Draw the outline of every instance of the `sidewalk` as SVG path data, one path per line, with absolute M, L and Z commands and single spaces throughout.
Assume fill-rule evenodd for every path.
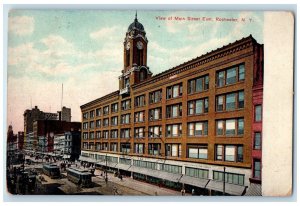
M 148 195 L 155 196 L 155 195 L 160 196 L 181 196 L 181 192 L 165 188 L 154 185 L 147 183 L 135 180 L 129 177 L 126 177 L 121 180 L 117 177 L 110 173 L 108 173 L 108 181 L 111 182 L 112 182 L 118 185 L 121 185 L 128 188 L 139 191 Z M 100 176 L 101 171 L 96 169 L 95 174 L 98 178 L 103 178 L 104 180 L 104 177 Z M 186 196 L 190 196 L 190 194 L 186 194 Z

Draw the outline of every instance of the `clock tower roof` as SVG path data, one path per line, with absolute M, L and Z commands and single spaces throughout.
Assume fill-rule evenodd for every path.
M 145 32 L 144 27 L 140 22 L 138 22 L 137 16 L 137 12 L 135 16 L 134 22 L 129 25 L 127 32 L 129 32 L 133 30 L 138 30 L 144 32 Z

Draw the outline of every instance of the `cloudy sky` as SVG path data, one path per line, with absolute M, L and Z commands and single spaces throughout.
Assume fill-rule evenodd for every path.
M 23 125 L 23 115 L 24 111 L 36 105 L 45 112 L 55 112 L 60 111 L 62 83 L 64 88 L 63 105 L 72 109 L 72 121 L 80 121 L 80 105 L 84 104 L 118 89 L 118 77 L 121 73 L 123 62 L 123 41 L 128 27 L 134 20 L 135 11 L 108 11 L 42 10 L 38 11 L 14 10 L 9 13 L 8 32 L 8 59 L 7 104 L 8 124 L 12 123 L 15 132 L 24 130 Z M 148 65 L 151 71 L 156 74 L 217 48 L 251 34 L 259 43 L 263 43 L 263 13 L 257 12 L 210 12 L 138 11 L 138 19 L 144 26 L 148 40 Z M 174 20 L 175 16 L 180 17 L 210 17 L 214 21 L 202 21 Z M 226 18 L 238 18 L 238 22 L 216 22 L 215 17 Z M 172 20 L 157 20 L 158 16 L 167 18 L 172 16 Z M 243 17 L 245 21 L 241 21 Z

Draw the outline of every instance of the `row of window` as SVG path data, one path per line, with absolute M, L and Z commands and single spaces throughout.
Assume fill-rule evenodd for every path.
M 226 85 L 230 85 L 245 80 L 245 69 L 244 64 L 240 64 L 226 69 L 225 70 L 217 71 L 216 76 L 216 83 L 217 87 L 222 87 Z M 205 91 L 209 89 L 209 75 L 205 75 L 200 77 L 188 80 L 188 85 L 187 90 L 188 94 L 191 94 Z M 178 83 L 180 84 L 173 85 L 166 88 L 166 99 L 176 98 L 182 96 L 183 91 L 182 87 L 182 83 Z M 235 97 L 235 93 L 230 95 L 226 96 L 226 101 L 228 101 L 229 108 L 227 109 L 232 109 L 232 107 L 239 107 L 243 106 L 240 99 L 243 98 L 243 94 L 239 94 L 239 96 Z M 162 89 L 149 93 L 149 104 L 161 102 L 162 96 Z M 145 95 L 141 95 L 134 98 L 134 106 L 137 107 L 145 106 L 146 102 Z M 101 108 L 96 109 L 83 114 L 83 119 L 94 118 L 96 112 L 96 116 L 101 116 Z M 131 108 L 131 100 L 129 99 L 121 102 L 121 110 L 127 110 Z M 218 111 L 220 111 L 219 109 L 222 109 L 221 105 L 223 105 L 225 101 L 224 96 L 218 97 Z M 118 103 L 111 104 L 111 113 L 118 112 Z M 109 114 L 109 105 L 103 107 L 103 115 Z M 239 102 L 236 106 L 233 102 L 236 97 Z
M 216 120 L 216 136 L 242 136 L 244 133 L 244 118 L 235 118 L 237 119 Z M 147 133 L 150 138 L 162 137 L 162 125 L 156 125 L 154 126 L 149 126 L 147 132 L 146 127 L 135 127 L 133 131 L 134 138 L 145 138 Z M 190 136 L 199 136 L 199 137 L 208 135 L 208 121 L 200 121 L 198 122 L 191 122 L 187 123 L 187 135 Z M 181 123 L 177 124 L 166 124 L 166 130 L 165 137 L 178 137 L 182 136 L 182 124 Z M 110 137 L 111 138 L 118 138 L 119 134 L 118 129 L 114 129 L 110 130 L 104 130 L 103 129 L 101 137 L 101 131 L 96 131 L 96 138 L 98 139 L 102 137 L 106 139 Z M 131 138 L 131 128 L 125 128 L 120 130 L 120 138 Z M 83 139 L 94 139 L 94 132 L 90 132 L 88 138 L 88 132 L 83 132 Z M 109 137 L 109 131 L 111 135 Z
M 216 101 L 216 111 L 228 111 L 237 109 L 244 108 L 244 91 L 235 92 L 223 95 L 217 96 Z M 188 106 L 187 113 L 189 115 L 195 115 L 207 113 L 209 106 L 208 102 L 208 98 L 202 98 L 204 99 L 193 100 L 188 102 Z M 166 108 L 166 118 L 176 118 L 182 116 L 182 102 L 177 104 L 169 105 Z M 157 108 L 151 109 L 149 111 L 149 121 L 162 120 L 162 107 Z M 109 118 L 104 118 L 102 121 L 103 127 L 111 125 L 112 126 L 118 126 L 118 116 L 112 116 L 109 122 Z M 145 122 L 145 111 L 134 112 L 134 122 Z M 255 121 L 258 122 L 262 120 L 262 108 L 260 104 L 255 107 Z M 126 114 L 122 114 L 120 118 L 120 124 L 129 124 L 131 119 L 131 114 L 130 113 Z M 83 122 L 83 129 L 88 129 L 88 127 L 92 128 L 96 127 L 94 121 L 89 121 L 89 126 L 87 122 Z M 95 121 L 97 128 L 101 127 L 101 119 Z
M 225 177 L 225 182 L 227 183 L 239 185 L 244 185 L 244 181 L 245 175 L 241 174 L 231 173 L 219 171 L 213 171 L 213 179 L 217 181 L 224 181 L 224 175 Z M 197 178 L 208 179 L 209 170 L 204 169 L 200 169 L 196 168 L 186 167 L 185 170 L 185 175 Z
M 225 176 L 225 182 L 227 183 L 239 185 L 244 185 L 244 181 L 245 175 L 232 173 L 225 172 L 225 175 L 224 172 L 218 171 L 213 171 L 213 179 L 215 180 L 224 182 L 224 174 Z
M 243 162 L 243 145 L 215 145 L 215 161 L 239 162 Z M 148 155 L 154 155 L 172 157 L 182 157 L 182 148 L 181 144 L 175 143 L 169 144 L 165 144 L 165 154 L 162 154 L 161 143 L 148 143 Z M 119 152 L 127 154 L 131 152 L 131 147 L 130 143 L 120 143 L 120 148 L 118 151 L 118 143 L 91 143 L 83 142 L 83 149 L 96 150 L 103 150 L 108 151 Z M 208 159 L 208 148 L 207 144 L 187 144 L 187 158 L 200 159 Z M 145 144 L 141 143 L 135 143 L 133 148 L 133 153 L 138 154 L 145 154 Z
M 256 150 L 260 150 L 262 141 L 261 138 L 261 133 L 259 132 L 255 132 L 254 135 L 253 149 Z M 182 147 L 174 144 L 172 147 L 169 145 L 166 150 L 168 154 L 177 154 L 180 156 L 181 148 Z M 161 135 L 161 127 L 157 126 L 153 126 L 155 127 L 150 127 L 152 132 L 153 131 L 155 132 L 153 133 L 149 133 L 149 137 L 152 138 L 160 137 Z M 196 157 L 205 157 L 203 150 L 199 149 L 191 149 L 191 155 Z M 198 135 L 198 136 L 202 135 L 202 133 L 198 131 L 202 131 L 202 128 L 194 129 L 193 127 L 193 129 L 189 131 L 190 136 L 193 136 Z M 125 130 L 121 130 L 121 138 L 130 138 L 130 129 L 123 129 Z M 83 140 L 94 139 L 94 133 L 90 133 L 90 135 L 88 138 L 88 133 L 83 133 Z M 112 130 L 111 132 L 111 136 L 110 136 L 112 139 L 116 139 L 118 137 L 117 130 Z M 108 131 L 104 131 L 103 134 L 103 138 L 105 139 L 109 139 L 109 135 Z M 223 155 L 223 150 L 225 149 L 220 147 L 219 152 L 220 160 Z M 96 138 L 99 139 L 101 138 L 101 132 L 96 132 Z M 139 135 L 144 133 L 139 133 L 135 136 L 140 137 Z M 190 124 L 192 125 L 196 125 L 199 123 L 193 123 L 195 124 Z M 204 130 L 205 134 L 207 134 L 207 130 Z
M 228 111 L 237 109 L 244 108 L 244 91 L 239 91 L 241 92 L 236 92 L 224 95 L 220 95 L 216 97 L 216 111 Z M 188 101 L 188 107 L 187 114 L 189 115 L 202 114 L 208 112 L 209 105 L 208 98 L 201 99 Z M 173 118 L 182 116 L 182 103 L 171 105 L 166 106 L 166 118 Z M 161 115 L 162 109 L 161 107 L 149 110 L 149 121 L 154 120 L 161 119 L 162 113 Z M 135 122 L 141 122 L 145 121 L 145 111 L 141 111 L 134 114 L 135 118 Z M 87 113 L 84 113 L 84 119 L 87 119 Z M 113 119 L 118 117 L 112 117 L 112 125 L 115 120 Z M 124 104 L 126 108 L 131 104 Z M 102 121 L 109 121 L 107 118 Z M 124 123 L 127 121 L 123 121 Z
M 243 134 L 244 123 L 243 119 L 235 120 L 217 120 L 217 135 L 224 135 L 225 131 L 227 135 L 236 131 L 235 127 L 239 128 L 236 135 Z M 205 100 L 197 102 L 198 100 L 189 104 L 188 114 L 199 114 L 207 111 L 205 106 L 203 107 L 203 101 L 205 105 L 206 105 Z M 167 107 L 167 118 L 174 117 L 180 117 L 182 114 L 182 108 L 181 104 L 172 105 Z M 149 120 L 152 121 L 161 119 L 161 108 L 157 108 L 149 110 Z M 95 129 L 95 122 L 96 124 L 96 128 L 101 128 L 101 120 L 95 120 L 97 121 L 83 122 L 83 130 L 91 129 Z M 134 122 L 145 122 L 145 111 L 141 111 L 134 114 Z M 262 120 L 262 110 L 261 105 L 255 106 L 255 122 L 258 122 Z M 121 124 L 129 124 L 131 119 L 129 114 L 121 115 Z M 116 117 L 112 117 L 110 122 L 111 126 L 118 126 L 118 116 L 114 116 Z M 109 126 L 109 117 L 102 120 L 103 127 Z

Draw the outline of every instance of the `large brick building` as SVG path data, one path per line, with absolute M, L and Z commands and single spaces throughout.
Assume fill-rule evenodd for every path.
M 255 84 L 262 86 L 263 62 L 263 45 L 257 43 L 251 35 L 247 37 L 196 58 L 154 76 L 147 65 L 147 46 L 148 42 L 143 25 L 135 18 L 134 22 L 129 26 L 124 42 L 124 67 L 119 78 L 119 90 L 82 105 L 82 150 L 80 160 L 94 163 L 107 169 L 116 170 L 125 175 L 148 182 L 178 189 L 184 187 L 188 190 L 195 189 L 198 194 L 217 194 L 224 191 L 230 195 L 243 195 L 250 185 L 249 179 L 255 177 L 253 173 L 253 131 L 254 105 L 253 101 L 257 101 L 253 96 Z M 224 170 L 226 185 L 223 184 Z

